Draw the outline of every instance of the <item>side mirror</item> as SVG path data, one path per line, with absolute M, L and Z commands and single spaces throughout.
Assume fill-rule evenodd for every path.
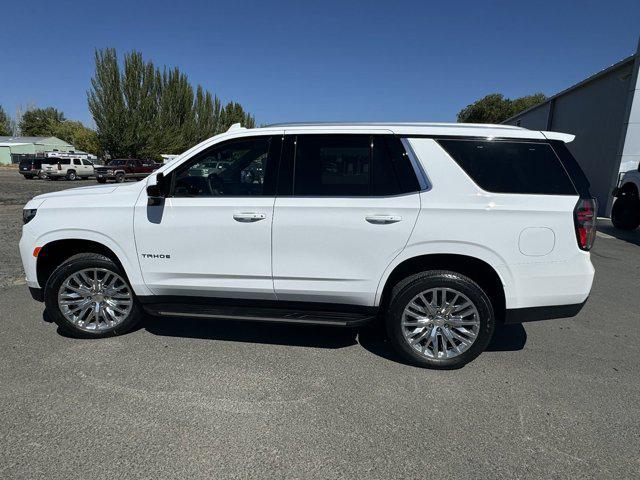
M 148 206 L 156 206 L 161 205 L 164 197 L 164 184 L 165 180 L 162 171 L 156 175 L 156 183 L 148 185 L 146 189 L 148 197 Z

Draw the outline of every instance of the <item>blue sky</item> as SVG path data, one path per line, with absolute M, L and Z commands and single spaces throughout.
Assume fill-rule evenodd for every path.
M 488 93 L 499 92 L 512 97 L 540 91 L 551 95 L 635 52 L 640 32 L 640 1 L 516 1 L 502 2 L 457 0 L 448 2 L 404 1 L 225 1 L 65 1 L 4 1 L 0 26 L 0 103 L 12 116 L 19 105 L 55 106 L 69 118 L 93 125 L 85 97 L 93 71 L 93 49 L 114 46 L 120 55 L 135 49 L 158 65 L 179 66 L 195 85 L 199 83 L 226 101 L 238 100 L 262 123 L 309 120 L 454 121 L 459 109 Z

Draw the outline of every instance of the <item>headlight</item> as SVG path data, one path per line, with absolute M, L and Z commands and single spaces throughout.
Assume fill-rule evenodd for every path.
M 106 173 L 109 174 L 113 174 L 114 172 L 114 170 L 107 170 Z
M 30 221 L 36 216 L 37 210 L 38 209 L 23 209 L 23 223 L 26 224 Z

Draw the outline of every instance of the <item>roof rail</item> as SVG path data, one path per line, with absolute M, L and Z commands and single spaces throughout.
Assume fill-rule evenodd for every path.
M 285 127 L 324 126 L 328 127 L 335 126 L 352 126 L 403 127 L 443 127 L 466 128 L 490 128 L 512 130 L 527 130 L 521 127 L 511 125 L 497 124 L 458 123 L 428 122 L 290 122 L 288 123 L 277 123 L 265 125 L 264 128 L 281 127 Z

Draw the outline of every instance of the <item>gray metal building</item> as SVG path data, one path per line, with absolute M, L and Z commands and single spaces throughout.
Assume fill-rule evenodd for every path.
M 591 184 L 591 192 L 599 201 L 599 215 L 610 215 L 612 200 L 611 193 L 617 182 L 619 173 L 637 168 L 640 161 L 640 41 L 636 54 L 626 58 L 600 72 L 553 96 L 544 102 L 502 122 L 537 130 L 557 131 L 576 135 L 576 139 L 568 146 L 584 170 Z

